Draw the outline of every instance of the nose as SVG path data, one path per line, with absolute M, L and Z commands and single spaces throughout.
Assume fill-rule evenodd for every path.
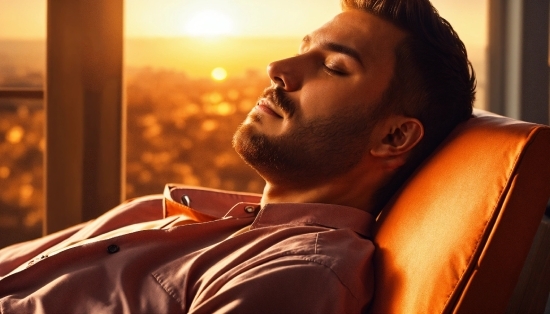
M 268 65 L 267 70 L 269 76 L 271 80 L 274 84 L 288 92 L 296 91 L 300 89 L 302 85 L 304 65 L 297 57 L 293 57 L 273 62 Z

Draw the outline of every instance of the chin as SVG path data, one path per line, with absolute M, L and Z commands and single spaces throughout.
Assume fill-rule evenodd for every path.
M 234 134 L 232 141 L 232 145 L 235 150 L 246 163 L 250 164 L 248 160 L 250 156 L 255 154 L 250 150 L 258 152 L 257 146 L 252 144 L 252 138 L 257 136 L 253 125 L 245 122 L 241 124 Z

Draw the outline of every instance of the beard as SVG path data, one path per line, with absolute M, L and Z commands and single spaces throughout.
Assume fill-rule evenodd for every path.
M 276 136 L 269 136 L 256 130 L 253 123 L 261 123 L 262 115 L 256 111 L 251 112 L 249 116 L 251 123 L 241 124 L 233 138 L 233 146 L 242 159 L 253 168 L 267 181 L 271 183 L 294 185 L 304 185 L 334 178 L 349 171 L 360 162 L 369 146 L 368 140 L 374 125 L 374 119 L 365 105 L 362 113 L 355 110 L 339 110 L 338 115 L 328 118 L 319 118 L 308 121 L 301 120 L 299 112 L 295 115 L 296 107 L 280 89 L 267 88 L 264 93 L 272 100 L 275 105 L 280 107 L 292 117 L 293 127 L 283 134 Z

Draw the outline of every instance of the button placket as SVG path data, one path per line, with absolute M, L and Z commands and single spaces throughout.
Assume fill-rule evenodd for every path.
M 46 254 L 44 254 L 40 256 L 34 258 L 28 262 L 26 268 L 27 268 L 37 263 L 38 262 L 43 260 L 49 256 Z

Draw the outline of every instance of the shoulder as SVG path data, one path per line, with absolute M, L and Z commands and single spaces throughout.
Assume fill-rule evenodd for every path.
M 269 313 L 284 312 L 360 312 L 369 302 L 373 293 L 372 255 L 375 247 L 370 240 L 362 238 L 352 231 L 344 229 L 328 230 L 324 231 L 296 234 L 276 243 L 272 243 L 269 248 L 238 267 L 238 271 L 230 271 L 226 273 L 230 279 L 224 283 L 222 287 L 206 299 L 197 298 L 195 306 L 204 312 L 227 311 L 241 312 L 258 311 Z
M 341 281 L 341 277 L 329 266 L 312 256 L 302 255 L 288 255 L 267 262 L 249 269 L 228 281 L 223 286 L 215 295 L 208 299 L 193 305 L 191 312 L 247 312 L 278 313 L 305 313 L 336 312 L 334 313 L 360 312 L 367 306 L 372 296 L 372 278 L 359 278 L 357 274 L 355 280 L 366 282 L 364 288 L 353 291 L 354 287 Z M 348 271 L 355 272 L 354 268 Z
M 316 247 L 315 261 L 320 261 L 332 271 L 339 279 L 354 295 L 356 291 L 372 291 L 373 271 L 372 261 L 375 249 L 374 245 L 371 240 L 362 237 L 349 229 L 339 229 L 332 231 L 319 233 L 316 240 Z M 357 299 L 362 297 L 356 295 Z

